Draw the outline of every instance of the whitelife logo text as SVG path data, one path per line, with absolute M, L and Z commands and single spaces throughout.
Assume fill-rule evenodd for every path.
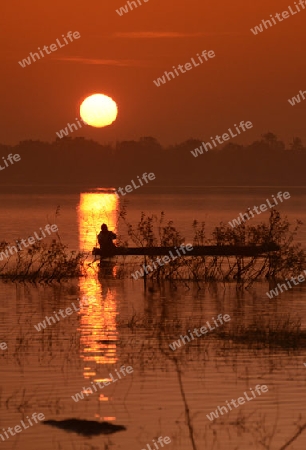
M 177 77 L 181 74 L 183 74 L 192 69 L 199 66 L 210 59 L 215 57 L 215 53 L 211 50 L 207 52 L 208 51 L 204 50 L 201 55 L 197 54 L 198 60 L 201 62 L 197 64 L 197 61 L 194 60 L 194 58 L 191 58 L 191 62 L 192 63 L 188 62 L 183 65 L 178 65 L 177 67 L 173 66 L 173 72 L 171 71 L 168 72 L 166 70 L 161 78 L 158 78 L 152 82 L 158 87 L 159 87 L 167 82 Z M 205 60 L 204 62 L 201 56 L 202 56 Z M 170 74 L 171 76 L 173 78 L 170 78 Z M 178 71 L 179 69 L 180 73 Z
M 292 16 L 297 14 L 303 10 L 305 10 L 306 1 L 302 0 L 299 0 L 299 4 L 298 5 L 295 1 L 295 12 L 294 9 L 293 11 L 291 6 L 288 6 L 289 12 L 285 10 L 280 14 L 281 13 L 276 13 L 274 17 L 271 13 L 270 16 L 271 20 L 262 20 L 262 24 L 260 24 L 253 29 L 251 27 L 250 31 L 255 35 L 259 35 L 258 34 L 263 32 L 266 29 L 270 28 L 286 19 L 290 18 Z M 277 18 L 278 22 L 275 20 Z
M 91 382 L 91 386 L 87 388 L 84 386 L 82 391 L 80 393 L 76 393 L 75 395 L 70 397 L 76 402 L 77 402 L 84 399 L 84 393 L 87 397 L 90 394 L 88 393 L 92 394 L 97 391 L 97 389 L 96 384 L 101 389 L 102 389 L 106 386 L 110 385 L 110 383 L 114 383 L 119 380 L 118 379 L 114 379 L 113 375 L 110 373 L 108 378 L 97 380 L 93 382 Z M 128 374 L 129 374 L 133 373 L 133 369 L 132 366 L 126 366 L 126 368 L 123 364 L 119 370 L 124 377 Z M 118 369 L 114 369 L 119 379 L 123 378 L 119 374 L 117 370 Z
M 138 6 L 137 4 L 136 1 L 128 1 L 126 5 L 127 6 L 123 6 L 118 10 L 116 10 L 117 14 L 120 16 L 121 16 L 125 13 L 129 13 L 129 7 L 132 12 L 133 9 L 132 4 L 137 9 L 139 4 L 140 7 L 142 4 L 141 0 L 136 0 L 138 1 Z M 142 0 L 146 3 L 150 0 Z
M 149 273 L 147 268 L 150 268 L 150 272 L 153 272 L 155 268 L 157 270 L 156 261 L 160 267 L 167 263 L 171 262 L 170 257 L 171 256 L 172 257 L 172 261 L 178 258 L 177 257 L 173 255 L 172 251 L 169 251 L 169 256 L 166 255 L 161 258 L 156 258 L 155 262 L 153 260 L 152 262 L 153 268 L 150 264 L 146 265 L 143 264 L 143 270 L 141 267 L 140 271 L 136 271 L 132 274 L 131 275 L 134 279 L 135 280 L 144 276 L 144 270 L 147 275 Z M 186 252 L 184 248 L 185 247 L 188 252 L 189 251 L 193 250 L 193 248 L 191 244 L 187 244 L 186 247 L 185 244 L 181 244 L 179 248 L 185 256 Z M 182 256 L 176 246 L 175 248 L 176 252 L 178 256 Z M 163 262 L 162 264 L 161 260 L 162 258 Z
M 27 248 L 30 245 L 32 245 L 36 243 L 36 241 L 34 237 L 30 236 L 27 240 L 29 244 L 27 244 L 25 239 L 21 239 L 20 242 L 17 239 L 16 241 L 18 249 L 14 246 L 7 246 L 7 250 L 3 251 L 0 252 L 0 260 L 2 261 L 4 257 L 9 258 L 9 252 L 10 252 L 12 256 L 14 252 L 18 253 L 19 250 L 23 250 L 22 245 Z M 50 236 L 52 232 L 57 232 L 58 228 L 56 224 L 51 225 L 47 224 L 44 229 Z M 46 237 L 46 235 L 41 227 L 40 228 L 42 237 L 38 237 L 40 236 L 35 232 L 33 233 L 37 240 L 41 240 Z
M 241 225 L 241 223 L 251 219 L 255 217 L 253 212 L 252 213 L 251 208 L 248 208 L 248 212 L 244 213 L 245 214 L 241 213 L 240 214 L 237 218 L 238 219 L 233 219 L 233 221 L 228 222 L 233 229 L 236 225 L 237 226 Z M 268 208 L 272 208 L 279 204 L 278 203 L 274 195 L 272 195 L 273 201 L 276 203 L 272 205 L 268 199 L 266 199 L 267 204 L 263 203 L 259 207 L 255 206 L 254 205 L 253 210 L 258 215 L 268 210 Z M 280 202 L 283 202 L 282 195 L 286 201 L 288 199 L 291 197 L 289 192 L 285 191 L 287 192 L 282 193 L 280 190 L 276 196 Z
M 69 316 L 74 312 L 78 312 L 79 311 L 81 307 L 87 306 L 89 305 L 89 301 L 90 299 L 94 299 L 94 297 L 83 297 L 83 299 L 82 300 L 78 299 L 80 303 L 79 302 L 80 307 L 78 309 L 76 306 L 73 301 L 71 304 L 73 308 L 67 307 L 65 310 L 66 316 L 63 309 L 60 309 L 57 314 L 55 311 L 53 311 L 55 318 L 52 316 L 45 316 L 45 320 L 42 321 L 44 322 L 39 322 L 38 324 L 34 326 L 37 331 L 41 331 L 47 327 L 47 323 L 50 327 L 51 323 L 51 319 L 53 324 L 57 323 L 55 319 L 56 318 L 58 322 L 62 319 L 61 318 L 57 316 L 59 315 L 63 318 L 65 318 Z
M 240 131 L 245 132 L 249 129 L 253 128 L 253 126 L 252 122 L 248 121 L 247 122 L 241 121 L 239 125 L 234 124 L 234 126 L 238 134 L 233 133 L 232 129 L 230 127 L 227 131 L 230 133 L 223 133 L 222 136 L 216 135 L 216 137 L 215 138 L 211 137 L 210 138 L 214 146 L 215 147 L 216 147 L 220 144 L 222 144 L 226 141 L 230 140 L 230 137 L 237 137 L 242 132 Z M 203 154 L 203 150 L 208 151 L 208 149 L 213 149 L 212 143 L 208 142 L 202 142 L 202 145 L 198 148 L 193 149 L 195 150 L 191 150 L 192 156 L 196 157 L 201 154 Z M 217 145 L 215 141 L 217 141 Z
M 3 434 L 0 434 L 0 438 L 4 441 L 5 441 L 3 435 L 4 434 L 6 438 L 9 439 L 9 437 L 8 432 L 9 432 L 11 436 L 15 436 L 15 433 L 19 433 L 24 430 L 22 429 L 27 429 L 30 427 L 26 425 L 23 420 L 19 423 L 22 425 L 16 425 L 13 430 L 13 428 L 8 426 L 7 430 L 3 429 L 3 433 Z M 37 425 L 37 418 L 40 422 L 41 421 L 45 419 L 45 417 L 43 413 L 39 413 L 37 414 L 36 412 L 32 414 L 31 419 L 30 419 L 27 415 L 27 421 L 30 426 L 34 426 L 31 420 L 32 419 Z
M 213 331 L 221 325 L 223 325 L 223 320 L 224 322 L 228 322 L 232 319 L 231 318 L 228 314 L 223 315 L 219 314 L 216 320 L 215 320 L 214 316 L 212 319 L 216 327 L 211 327 L 210 323 L 208 320 L 206 323 L 207 327 L 205 326 L 200 327 L 202 328 L 194 328 L 193 333 L 188 329 L 190 336 L 187 335 L 183 336 L 181 334 L 180 338 L 181 340 L 175 341 L 171 344 L 169 344 L 169 348 L 170 347 L 172 351 L 175 351 L 176 349 L 181 347 L 181 341 L 182 341 L 185 346 L 186 344 L 186 339 L 189 343 L 190 341 L 190 337 L 193 341 L 195 339 L 193 334 L 194 333 L 197 337 L 201 337 L 209 331 Z M 215 321 L 218 320 L 219 324 Z M 200 331 L 200 333 L 197 332 Z
M 293 99 L 288 99 L 288 102 L 292 105 L 290 106 L 294 106 L 299 103 L 306 98 L 304 94 L 306 94 L 306 91 L 301 91 L 300 89 L 299 94 L 296 94 L 298 95 L 291 98 Z M 302 97 L 302 99 L 300 98 Z M 300 96 L 301 94 L 301 97 Z
M 6 158 L 4 157 L 2 157 L 5 167 L 2 167 L 0 164 L 0 171 L 4 170 L 5 168 L 9 167 L 8 160 L 12 166 L 14 163 L 14 161 L 17 162 L 21 160 L 21 159 L 20 155 L 16 153 L 14 155 L 10 153 Z
M 67 45 L 71 42 L 73 42 L 73 37 L 74 39 L 78 39 L 81 37 L 79 32 L 77 31 L 73 32 L 73 34 L 70 30 L 67 34 L 67 38 L 71 41 L 69 43 L 64 35 L 62 35 L 65 44 L 61 45 L 60 39 L 56 39 L 56 43 L 58 44 L 58 48 L 56 44 L 51 44 L 49 47 L 50 47 L 50 51 L 49 51 L 48 46 L 45 45 L 42 51 L 39 46 L 38 49 L 41 56 L 42 57 L 40 57 L 38 53 L 33 53 L 31 52 L 28 57 L 18 62 L 21 67 L 24 68 L 28 65 L 29 66 L 32 62 L 36 62 L 37 59 L 42 59 L 40 58 L 45 57 L 44 50 L 47 56 L 48 55 L 55 51 L 59 48 L 61 48 Z M 32 57 L 32 61 L 31 60 Z
M 226 406 L 218 406 L 216 410 L 205 416 L 211 421 L 219 417 L 219 411 L 222 416 L 225 413 L 227 413 L 232 410 L 232 408 L 229 403 L 230 403 L 236 408 L 237 408 L 241 405 L 245 404 L 245 400 L 250 401 L 257 397 L 256 396 L 256 395 L 252 388 L 250 388 L 251 394 L 252 392 L 252 397 L 248 397 L 247 392 L 244 392 L 244 397 L 240 397 L 236 400 L 232 399 L 230 402 L 226 401 L 227 409 Z M 265 385 L 256 385 L 255 390 L 259 397 L 262 393 L 264 393 L 268 392 L 268 387 Z M 235 403 L 238 402 L 238 405 Z
M 148 173 L 150 174 L 144 173 L 143 174 L 141 178 L 138 175 L 137 177 L 139 184 L 140 185 L 135 184 L 133 179 L 132 181 L 131 179 L 131 185 L 126 185 L 125 188 L 123 188 L 119 187 L 115 193 L 119 199 L 119 195 L 117 191 L 123 196 L 124 196 L 128 193 L 131 193 L 135 188 L 135 190 L 139 188 L 144 185 L 141 179 L 145 181 L 146 185 L 149 181 L 153 181 L 156 178 L 154 173 Z

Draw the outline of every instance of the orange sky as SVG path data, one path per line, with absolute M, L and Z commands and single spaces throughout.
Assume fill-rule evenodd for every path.
M 191 137 L 203 139 L 224 132 L 236 122 L 252 120 L 254 128 L 238 138 L 236 142 L 250 142 L 269 129 L 288 142 L 292 136 L 300 136 L 306 142 L 305 116 L 306 100 L 293 108 L 287 100 L 306 88 L 306 63 L 304 55 L 306 9 L 256 36 L 249 31 L 263 19 L 294 6 L 294 0 L 235 0 L 231 1 L 181 0 L 152 0 L 120 17 L 115 10 L 126 4 L 126 0 L 99 1 L 61 0 L 44 1 L 30 0 L 23 2 L 11 0 L 2 4 L 1 43 L 1 124 L 2 134 L 0 142 L 13 144 L 26 139 L 55 140 L 55 133 L 79 116 L 79 104 L 87 95 L 97 92 L 109 95 L 118 103 L 119 113 L 116 123 L 104 129 L 85 127 L 72 136 L 82 135 L 102 143 L 128 139 L 137 139 L 141 136 L 154 136 L 163 144 L 179 142 Z M 205 49 L 215 51 L 215 58 L 158 88 L 152 82 L 166 70 L 187 62 Z M 22 69 L 18 62 L 45 45 L 49 46 L 69 31 L 80 31 L 81 38 Z M 143 32 L 151 32 L 149 39 Z

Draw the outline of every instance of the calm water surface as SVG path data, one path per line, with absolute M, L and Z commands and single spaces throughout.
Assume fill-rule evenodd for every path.
M 8 349 L 0 352 L 1 376 L 0 405 L 0 430 L 15 426 L 34 412 L 43 413 L 47 419 L 59 420 L 73 417 L 81 419 L 107 421 L 126 426 L 127 430 L 112 435 L 89 438 L 38 424 L 0 443 L 2 449 L 128 449 L 143 450 L 159 436 L 170 436 L 172 443 L 163 447 L 184 450 L 193 449 L 185 413 L 184 395 L 189 408 L 195 444 L 198 450 L 207 449 L 280 449 L 297 431 L 296 423 L 306 423 L 305 403 L 306 351 L 290 351 L 256 347 L 213 338 L 213 331 L 206 338 L 199 338 L 175 352 L 169 350 L 169 344 L 190 328 L 194 328 L 221 313 L 231 315 L 231 321 L 225 327 L 252 323 L 255 319 L 267 322 L 289 315 L 301 318 L 302 328 L 306 328 L 306 288 L 302 285 L 269 301 L 266 294 L 268 283 L 257 283 L 251 291 L 237 291 L 234 284 L 210 285 L 199 291 L 195 286 L 178 285 L 175 289 L 166 283 L 146 289 L 141 281 L 118 280 L 115 267 L 111 277 L 99 276 L 95 270 L 90 271 L 88 277 L 49 286 L 0 283 L 0 342 L 7 342 Z M 112 229 L 116 225 L 118 199 L 115 195 L 84 191 L 77 195 L 1 195 L 2 238 L 8 241 L 29 236 L 47 223 L 57 223 L 62 241 L 71 248 L 91 250 L 101 221 L 108 221 Z M 141 211 L 158 214 L 162 209 L 173 220 L 187 240 L 192 238 L 191 224 L 194 218 L 206 221 L 208 232 L 221 221 L 231 220 L 248 207 L 259 205 L 282 189 L 274 188 L 249 189 L 247 193 L 240 189 L 211 189 L 201 192 L 191 189 L 187 193 L 163 194 L 154 191 L 148 195 L 130 195 L 127 218 L 135 224 Z M 205 416 L 227 400 L 236 399 L 258 384 L 268 385 L 268 392 L 212 422 Z M 75 403 L 71 396 L 89 387 L 92 381 L 105 379 L 123 364 L 133 366 L 133 373 Z M 39 332 L 33 326 L 47 317 L 85 296 L 90 299 L 80 310 Z M 292 189 L 292 198 L 280 208 L 291 219 L 305 219 L 304 208 L 306 193 Z M 287 448 L 298 450 L 305 449 L 306 437 L 304 432 Z M 305 226 L 301 226 L 299 241 L 306 242 Z M 60 215 L 55 217 L 57 205 L 61 206 Z M 267 220 L 267 213 L 262 215 L 262 220 Z M 123 228 L 115 231 L 125 234 Z

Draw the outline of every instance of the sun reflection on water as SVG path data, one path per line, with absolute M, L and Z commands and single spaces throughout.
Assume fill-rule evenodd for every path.
M 118 201 L 117 196 L 113 193 L 98 193 L 80 193 L 80 202 L 78 208 L 79 238 L 79 243 L 80 249 L 87 251 L 91 251 L 93 247 L 97 245 L 97 234 L 99 233 L 101 224 L 106 223 L 111 230 L 116 232 L 116 224 Z
M 97 373 L 97 365 L 105 365 L 116 364 L 118 359 L 116 353 L 118 334 L 116 326 L 117 304 L 117 300 L 114 293 L 108 285 L 107 279 L 100 279 L 94 270 L 88 272 L 88 276 L 79 278 L 80 298 L 80 314 L 79 330 L 81 334 L 80 341 L 81 346 L 80 356 L 84 363 L 84 378 L 96 381 L 100 379 Z M 103 222 L 107 224 L 110 230 L 116 232 L 117 202 L 119 201 L 114 193 L 81 193 L 78 210 L 79 232 L 79 238 L 80 248 L 90 252 L 96 244 L 96 236 Z M 106 397 L 102 396 L 99 400 L 104 401 Z M 81 301 L 85 298 L 86 302 Z

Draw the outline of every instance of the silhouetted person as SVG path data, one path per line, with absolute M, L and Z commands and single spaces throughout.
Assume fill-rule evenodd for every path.
M 109 231 L 107 226 L 106 224 L 102 224 L 100 233 L 98 235 L 98 241 L 100 246 L 101 254 L 101 255 L 106 256 L 110 256 L 114 254 L 114 251 L 116 247 L 112 241 L 117 238 L 116 234 L 111 231 Z

